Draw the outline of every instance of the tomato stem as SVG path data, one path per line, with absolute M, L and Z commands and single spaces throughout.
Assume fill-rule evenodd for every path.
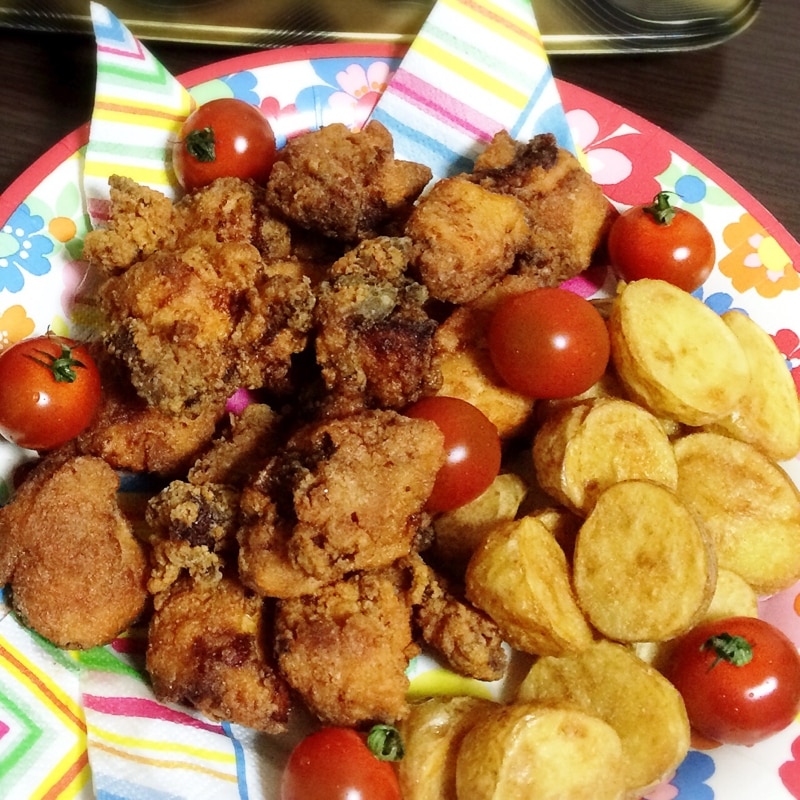
M 71 383 L 75 381 L 77 377 L 76 367 L 81 368 L 86 368 L 85 364 L 72 356 L 72 349 L 66 345 L 61 344 L 61 354 L 57 356 L 41 350 L 36 351 L 42 358 L 36 358 L 31 355 L 27 356 L 36 363 L 50 370 L 56 382 L 62 382 Z
M 656 194 L 651 205 L 643 207 L 644 212 L 650 215 L 659 225 L 669 225 L 672 221 L 678 209 L 670 203 L 670 195 L 675 193 L 663 191 Z
M 709 667 L 709 671 L 715 667 L 722 660 L 738 667 L 744 666 L 752 660 L 753 652 L 752 646 L 744 637 L 723 632 L 706 640 L 701 646 L 702 651 L 710 650 L 715 654 L 715 658 Z
M 367 736 L 367 744 L 368 748 L 376 758 L 382 761 L 400 761 L 404 756 L 404 745 L 399 731 L 391 725 L 377 724 L 372 727 Z
M 214 130 L 209 126 L 202 129 L 197 129 L 193 130 L 186 136 L 184 141 L 187 152 L 199 162 L 209 163 L 216 161 L 215 140 Z

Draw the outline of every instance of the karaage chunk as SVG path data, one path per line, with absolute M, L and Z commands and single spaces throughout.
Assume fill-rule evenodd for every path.
M 372 121 L 356 133 L 338 122 L 290 140 L 279 152 L 267 184 L 267 202 L 271 210 L 299 227 L 333 238 L 351 242 L 380 233 L 383 226 L 407 215 L 413 203 L 431 178 L 431 170 L 425 165 L 395 159 L 392 135 L 378 121 Z
M 109 275 L 123 271 L 131 265 L 161 249 L 172 247 L 176 240 L 179 228 L 172 202 L 162 193 L 137 183 L 132 179 L 114 174 L 109 180 L 110 192 L 109 216 L 106 227 L 89 231 L 84 238 L 83 258 L 102 272 Z
M 326 724 L 354 726 L 367 722 L 391 722 L 407 714 L 406 694 L 409 683 L 405 673 L 409 660 L 419 652 L 412 639 L 408 599 L 394 570 L 360 573 L 323 587 L 313 595 L 279 601 L 276 614 L 275 649 L 281 672 L 314 714 Z
M 120 175 L 114 175 L 109 178 L 110 194 L 109 216 L 105 226 L 91 231 L 85 237 L 83 257 L 105 274 L 116 274 L 160 250 L 184 249 L 194 242 L 210 238 L 220 241 L 240 241 L 253 243 L 267 259 L 286 259 L 291 254 L 291 236 L 288 227 L 269 213 L 264 201 L 264 189 L 251 182 L 235 178 L 221 178 L 183 197 L 174 203 L 162 193 Z
M 215 406 L 240 387 L 286 391 L 290 386 L 291 357 L 306 346 L 314 299 L 310 285 L 299 266 L 290 262 L 265 264 L 255 246 L 246 242 L 204 242 L 179 252 L 160 251 L 135 264 L 120 275 L 108 279 L 99 289 L 100 304 L 106 318 L 102 336 L 110 353 L 123 361 L 130 371 L 131 380 L 139 395 L 154 407 L 169 414 L 198 414 L 210 405 Z
M 528 242 L 531 234 L 523 204 L 513 196 L 495 193 L 460 176 L 438 181 L 416 206 L 406 227 L 406 233 L 413 241 L 412 259 L 431 295 L 439 300 L 455 303 L 464 303 L 475 299 L 511 270 L 518 254 Z
M 295 571 L 322 582 L 334 581 L 356 570 L 381 568 L 410 553 L 426 519 L 424 508 L 444 456 L 442 434 L 433 422 L 412 419 L 390 410 L 363 411 L 343 418 L 308 424 L 296 432 L 282 449 L 254 479 L 243 495 L 244 522 L 240 531 L 240 570 L 246 583 L 265 595 L 280 596 L 281 587 L 270 583 L 277 542 Z
M 152 532 L 151 545 L 152 572 L 148 584 L 149 591 L 155 595 L 177 580 L 182 571 L 187 571 L 197 581 L 212 584 L 219 580 L 227 563 L 235 563 L 239 497 L 237 490 L 223 484 L 205 484 L 200 487 L 184 481 L 173 481 L 149 501 L 146 511 L 146 520 Z
M 210 447 L 196 459 L 187 474 L 188 481 L 194 485 L 210 484 L 222 484 L 238 487 L 243 486 L 255 470 L 273 453 L 276 448 L 281 420 L 280 416 L 264 403 L 252 402 L 239 413 L 229 414 L 229 423 L 211 443 Z
M 441 378 L 435 359 L 434 336 L 437 325 L 424 308 L 429 295 L 424 287 L 406 276 L 410 242 L 406 239 L 378 237 L 362 243 L 332 265 L 329 279 L 320 286 L 315 312 L 315 350 L 329 399 L 327 406 L 339 412 L 378 407 L 400 409 L 438 388 Z
M 24 623 L 61 648 L 89 648 L 107 643 L 130 626 L 141 614 L 146 604 L 147 559 L 142 545 L 134 536 L 131 525 L 121 512 L 116 499 L 119 481 L 115 472 L 101 459 L 85 456 L 42 462 L 20 486 L 11 502 L 0 509 L 0 584 L 10 583 L 12 604 Z
M 168 476 L 182 475 L 208 445 L 224 412 L 223 404 L 205 406 L 198 415 L 171 415 L 152 407 L 137 395 L 122 365 L 100 352 L 95 359 L 100 370 L 103 394 L 99 411 L 91 425 L 73 441 L 77 452 L 102 458 L 115 469 Z
M 187 703 L 211 718 L 233 722 L 272 734 L 286 731 L 290 708 L 289 690 L 285 682 L 276 672 L 267 642 L 269 635 L 263 600 L 247 590 L 234 578 L 225 576 L 215 585 L 199 583 L 185 576 L 156 598 L 156 607 L 149 626 L 146 665 L 157 698 L 163 702 Z
M 507 656 L 503 648 L 503 638 L 499 628 L 488 616 L 461 597 L 454 587 L 419 558 L 412 558 L 414 585 L 413 605 L 414 609 L 413 621 L 425 642 L 442 655 L 453 670 L 460 674 L 481 680 L 494 681 L 503 677 L 507 664 Z
M 529 239 L 517 257 L 516 272 L 531 276 L 539 286 L 555 286 L 587 268 L 612 218 L 613 209 L 600 188 L 570 152 L 558 146 L 553 134 L 539 134 L 526 143 L 515 142 L 506 131 L 500 131 L 487 148 L 476 160 L 473 172 L 468 178 L 487 190 L 514 197 L 524 206 L 530 231 Z

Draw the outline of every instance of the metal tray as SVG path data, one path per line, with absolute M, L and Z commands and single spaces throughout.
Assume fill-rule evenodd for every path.
M 105 5 L 141 39 L 255 47 L 340 41 L 411 41 L 430 10 L 433 0 L 138 0 L 105 0 Z M 741 31 L 755 18 L 761 0 L 534 0 L 535 11 L 546 49 L 556 53 L 670 51 L 714 46 Z M 0 0 L 0 27 L 41 31 L 91 32 L 88 0 Z

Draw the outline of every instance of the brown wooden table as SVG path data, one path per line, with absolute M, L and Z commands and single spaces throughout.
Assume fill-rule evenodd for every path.
M 765 205 L 795 237 L 800 238 L 800 138 L 797 131 L 800 124 L 800 2 L 796 0 L 763 0 L 762 10 L 750 28 L 724 43 L 708 49 L 681 53 L 608 56 L 560 56 L 552 59 L 554 74 L 621 104 L 669 131 L 712 160 Z M 0 191 L 44 151 L 91 116 L 95 61 L 94 40 L 89 36 L 53 33 L 37 34 L 0 30 Z M 147 47 L 175 74 L 245 51 L 237 48 L 149 42 Z

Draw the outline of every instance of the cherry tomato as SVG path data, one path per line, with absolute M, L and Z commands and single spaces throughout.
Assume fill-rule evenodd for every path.
M 610 351 L 609 335 L 603 317 L 589 301 L 571 292 L 556 288 L 541 288 L 508 297 L 499 304 L 490 321 L 488 331 L 488 343 L 491 360 L 502 380 L 512 389 L 528 396 L 543 399 L 570 397 L 581 393 L 598 381 L 607 367 Z
M 244 101 L 233 98 L 219 98 L 201 105 L 191 113 L 182 126 L 178 141 L 173 145 L 173 167 L 181 186 L 188 191 L 204 186 L 221 177 L 236 177 L 265 183 L 271 171 L 276 152 L 275 136 L 269 123 L 257 108 Z
M 351 729 L 335 727 L 328 727 L 311 734 L 302 740 L 291 753 L 282 777 L 280 799 L 285 800 L 402 800 L 396 773 L 389 760 L 379 760 L 368 745 L 366 737 Z
M 429 510 L 435 512 L 446 511 L 462 506 L 482 493 L 492 482 L 499 472 L 501 457 L 501 445 L 496 427 L 477 407 L 459 398 L 440 396 L 430 396 L 422 399 L 411 405 L 405 412 L 408 416 L 434 421 L 443 433 L 446 453 L 446 462 L 440 469 L 427 505 Z
M 100 401 L 101 385 L 96 364 L 84 346 L 69 339 L 49 334 L 20 341 L 0 353 L 0 434 L 21 447 L 37 450 L 48 450 L 65 443 L 83 431 L 92 420 Z
M 625 211 L 613 221 L 608 235 L 607 248 L 610 262 L 622 279 L 629 281 L 645 278 L 662 279 L 690 292 L 703 284 L 713 268 L 716 256 L 713 238 L 704 223 L 689 211 L 671 205 L 668 191 L 656 195 L 652 204 L 635 206 Z
M 665 673 L 683 696 L 691 726 L 702 736 L 721 743 L 752 745 L 778 732 L 790 724 L 800 710 L 800 658 L 794 645 L 781 631 L 765 621 L 748 617 L 733 617 L 700 625 L 677 641 Z

